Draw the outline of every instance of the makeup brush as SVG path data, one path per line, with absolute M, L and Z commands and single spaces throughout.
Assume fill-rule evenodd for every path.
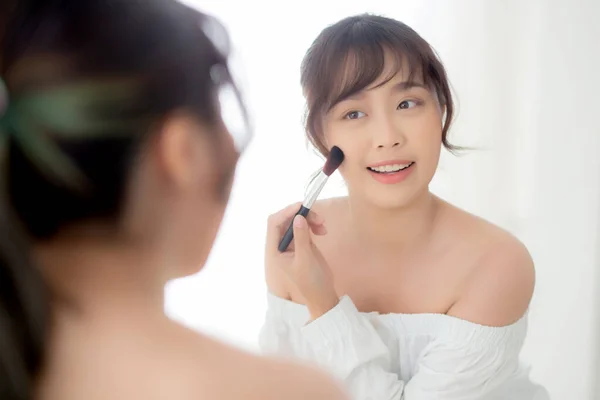
M 318 174 L 314 180 L 299 210 L 295 215 L 301 215 L 306 218 L 310 210 L 330 176 L 335 172 L 344 160 L 344 154 L 340 148 L 336 146 L 333 146 L 323 168 Z M 280 252 L 286 251 L 294 236 L 293 231 L 293 219 L 279 244 L 278 248 Z

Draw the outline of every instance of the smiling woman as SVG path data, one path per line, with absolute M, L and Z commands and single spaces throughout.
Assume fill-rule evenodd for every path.
M 356 17 L 344 20 L 322 32 L 332 42 L 327 46 L 319 45 L 319 38 L 307 53 L 302 66 L 302 84 L 307 101 L 306 131 L 312 144 L 325 156 L 330 145 L 337 144 L 342 148 L 350 161 L 360 159 L 360 163 L 345 163 L 343 171 L 350 195 L 362 193 L 381 205 L 394 206 L 407 202 L 416 194 L 416 186 L 407 183 L 401 186 L 381 186 L 377 183 L 398 183 L 413 175 L 412 181 L 430 181 L 436 169 L 440 153 L 440 142 L 450 151 L 459 149 L 448 142 L 448 133 L 455 109 L 445 70 L 428 43 L 406 25 L 391 25 L 387 19 Z M 416 142 L 420 149 L 412 148 L 413 153 L 418 151 L 421 159 L 417 164 L 414 155 L 406 154 L 400 159 L 395 157 L 383 159 L 379 155 L 371 154 L 367 157 L 364 148 L 371 146 L 401 148 L 406 141 Z M 369 167 L 380 167 L 378 171 L 363 172 Z
M 448 134 L 453 114 L 453 103 L 446 72 L 430 46 L 411 28 L 396 20 L 370 15 L 349 17 L 325 29 L 310 46 L 302 65 L 302 84 L 307 102 L 306 133 L 313 144 L 325 157 L 333 146 L 341 147 L 346 157 L 339 170 L 348 186 L 348 196 L 317 202 L 308 221 L 313 230 L 312 247 L 299 239 L 293 256 L 276 252 L 267 245 L 266 270 L 269 309 L 260 339 L 264 351 L 311 359 L 327 368 L 344 381 L 355 399 L 417 400 L 548 399 L 546 391 L 530 381 L 518 359 L 527 329 L 527 312 L 534 287 L 534 265 L 526 248 L 508 232 L 453 206 L 432 194 L 428 188 L 437 168 L 442 147 L 451 151 L 457 148 L 449 143 Z M 273 217 L 271 221 L 285 220 L 285 210 Z M 277 228 L 272 221 L 269 229 L 274 233 Z

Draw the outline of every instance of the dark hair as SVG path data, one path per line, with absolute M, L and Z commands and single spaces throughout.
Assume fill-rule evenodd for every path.
M 219 94 L 226 84 L 237 93 L 227 66 L 228 44 L 226 32 L 215 20 L 174 0 L 3 0 L 0 10 L 0 75 L 8 89 L 8 109 L 0 112 L 0 133 L 5 154 L 3 168 L 5 189 L 0 210 L 0 398 L 4 400 L 28 399 L 33 396 L 36 380 L 44 364 L 45 344 L 50 325 L 50 293 L 32 259 L 30 244 L 49 238 L 67 226 L 93 219 L 118 222 L 134 159 L 150 135 L 158 130 L 170 115 L 178 111 L 187 112 L 209 127 L 222 126 Z M 231 179 L 235 165 L 223 165 L 221 181 Z M 215 128 L 210 134 L 215 146 L 220 143 L 217 133 L 224 130 Z M 222 160 L 220 148 L 214 150 L 215 163 Z
M 443 65 L 430 45 L 410 27 L 394 19 L 375 15 L 364 14 L 346 18 L 324 29 L 311 45 L 302 62 L 301 71 L 301 83 L 307 102 L 307 108 L 305 116 L 305 128 L 309 141 L 322 155 L 327 156 L 329 151 L 324 144 L 322 128 L 323 116 L 342 100 L 366 88 L 380 78 L 385 69 L 384 58 L 386 54 L 391 55 L 395 64 L 391 74 L 385 77 L 382 84 L 393 78 L 406 65 L 408 69 L 408 81 L 419 80 L 436 93 L 441 106 L 445 107 L 445 117 L 442 130 L 442 143 L 445 148 L 451 151 L 460 149 L 449 143 L 447 136 L 453 118 L 454 108 L 450 86 Z

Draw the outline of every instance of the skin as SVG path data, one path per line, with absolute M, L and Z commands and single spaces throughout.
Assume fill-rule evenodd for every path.
M 216 191 L 216 176 L 222 169 L 235 165 L 237 158 L 232 141 L 223 126 L 207 127 L 182 113 L 172 116 L 148 143 L 133 172 L 123 215 L 117 226 L 90 221 L 69 228 L 50 241 L 34 245 L 35 257 L 50 287 L 64 302 L 53 303 L 53 330 L 49 343 L 48 362 L 39 382 L 37 398 L 46 400 L 95 399 L 282 399 L 346 399 L 337 386 L 315 370 L 280 361 L 257 357 L 229 347 L 170 320 L 164 313 L 164 286 L 168 280 L 198 272 L 204 264 L 212 247 L 228 201 Z M 216 145 L 223 146 L 218 159 L 214 157 Z M 217 144 L 207 139 L 217 133 L 220 140 Z
M 312 230 L 312 243 L 322 257 L 307 258 L 302 267 L 317 289 L 307 290 L 309 284 L 286 271 L 286 254 L 278 255 L 267 252 L 266 278 L 269 289 L 275 295 L 308 306 L 313 320 L 334 306 L 341 295 L 349 295 L 361 311 L 387 313 L 435 313 L 444 314 L 488 326 L 505 326 L 518 321 L 528 309 L 534 288 L 535 275 L 533 262 L 525 246 L 509 233 L 475 216 L 453 206 L 432 194 L 428 187 L 437 167 L 441 148 L 443 110 L 434 94 L 425 87 L 405 87 L 406 75 L 400 71 L 392 80 L 380 87 L 378 81 L 354 97 L 340 102 L 325 117 L 323 122 L 324 138 L 328 147 L 339 146 L 346 155 L 340 171 L 348 187 L 349 196 L 318 201 L 313 208 L 308 222 Z M 371 164 L 396 159 L 415 161 L 412 173 L 401 183 L 387 185 L 374 181 L 366 167 Z M 294 216 L 284 209 L 273 216 L 271 220 Z

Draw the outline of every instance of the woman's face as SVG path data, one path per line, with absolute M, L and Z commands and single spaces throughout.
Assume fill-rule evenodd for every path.
M 337 145 L 345 152 L 345 160 L 340 168 L 340 172 L 346 181 L 351 198 L 359 198 L 380 207 L 387 208 L 399 207 L 406 204 L 426 190 L 437 168 L 441 149 L 442 129 L 442 111 L 434 93 L 417 82 L 411 85 L 407 83 L 408 74 L 401 71 L 385 84 L 379 86 L 380 82 L 375 82 L 369 87 L 355 95 L 336 104 L 325 117 L 324 126 L 325 141 L 329 147 Z M 382 76 L 388 76 L 385 70 Z

